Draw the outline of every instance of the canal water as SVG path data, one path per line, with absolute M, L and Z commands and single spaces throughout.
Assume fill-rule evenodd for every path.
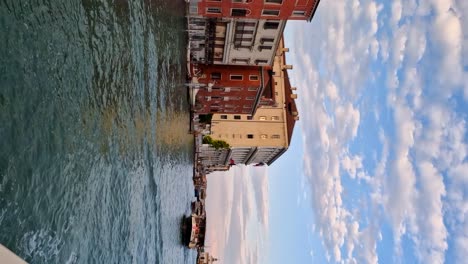
M 184 0 L 178 0 L 84 0 L 80 1 L 46 0 L 0 0 L 0 242 L 30 263 L 194 263 L 195 253 L 183 247 L 180 241 L 180 219 L 188 212 L 193 193 L 191 180 L 193 138 L 188 134 L 189 122 L 184 70 L 185 52 Z

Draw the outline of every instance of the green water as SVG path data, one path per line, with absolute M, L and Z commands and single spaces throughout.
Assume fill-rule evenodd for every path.
M 188 120 L 184 65 L 184 1 L 74 1 L 52 0 L 47 1 L 3 0 L 0 4 L 0 242 L 31 263 L 193 263 L 194 254 L 180 245 L 179 230 L 180 217 L 187 211 L 194 192 L 191 180 L 192 156 L 192 139 L 188 134 Z

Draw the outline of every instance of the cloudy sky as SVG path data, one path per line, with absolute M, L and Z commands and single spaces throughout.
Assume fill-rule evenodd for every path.
M 222 263 L 460 263 L 468 254 L 468 134 L 467 130 L 468 98 L 468 0 L 340 1 L 322 0 L 312 23 L 289 22 L 285 32 L 286 44 L 291 49 L 286 60 L 295 67 L 290 73 L 293 85 L 298 87 L 300 121 L 294 133 L 292 145 L 286 154 L 268 168 L 237 167 L 229 173 L 209 176 L 208 213 L 210 220 L 209 238 L 213 251 L 223 259 Z

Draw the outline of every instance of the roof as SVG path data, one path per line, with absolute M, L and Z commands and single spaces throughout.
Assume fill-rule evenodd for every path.
M 294 113 L 298 113 L 298 112 L 295 100 L 291 97 L 292 91 L 290 82 L 287 70 L 284 70 L 285 89 L 285 93 L 286 115 L 287 130 L 288 136 L 288 145 L 290 145 L 293 132 L 296 121 L 295 118 Z
M 310 22 L 314 16 L 320 2 L 320 0 L 316 0 L 315 4 L 312 8 L 311 13 L 307 21 Z

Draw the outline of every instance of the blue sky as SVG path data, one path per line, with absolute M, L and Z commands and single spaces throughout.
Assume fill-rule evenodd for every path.
M 209 190 L 215 181 L 217 190 L 231 178 L 249 177 L 255 179 L 226 183 L 244 187 L 235 196 L 256 205 L 248 210 L 241 206 L 233 214 L 248 212 L 248 233 L 241 239 L 225 239 L 245 228 L 238 225 L 223 226 L 229 233 L 211 235 L 211 243 L 219 245 L 216 253 L 225 259 L 222 263 L 461 263 L 468 254 L 468 135 L 467 131 L 468 93 L 468 1 L 458 0 L 322 1 L 312 23 L 289 22 L 285 32 L 286 44 L 290 49 L 286 60 L 295 67 L 290 73 L 293 85 L 298 87 L 300 119 L 289 151 L 269 168 L 240 167 L 226 175 L 212 175 L 209 179 Z M 221 249 L 227 248 L 243 257 L 234 260 Z M 208 215 L 218 213 L 222 208 L 209 205 Z M 209 191 L 209 199 L 221 199 L 222 195 Z

